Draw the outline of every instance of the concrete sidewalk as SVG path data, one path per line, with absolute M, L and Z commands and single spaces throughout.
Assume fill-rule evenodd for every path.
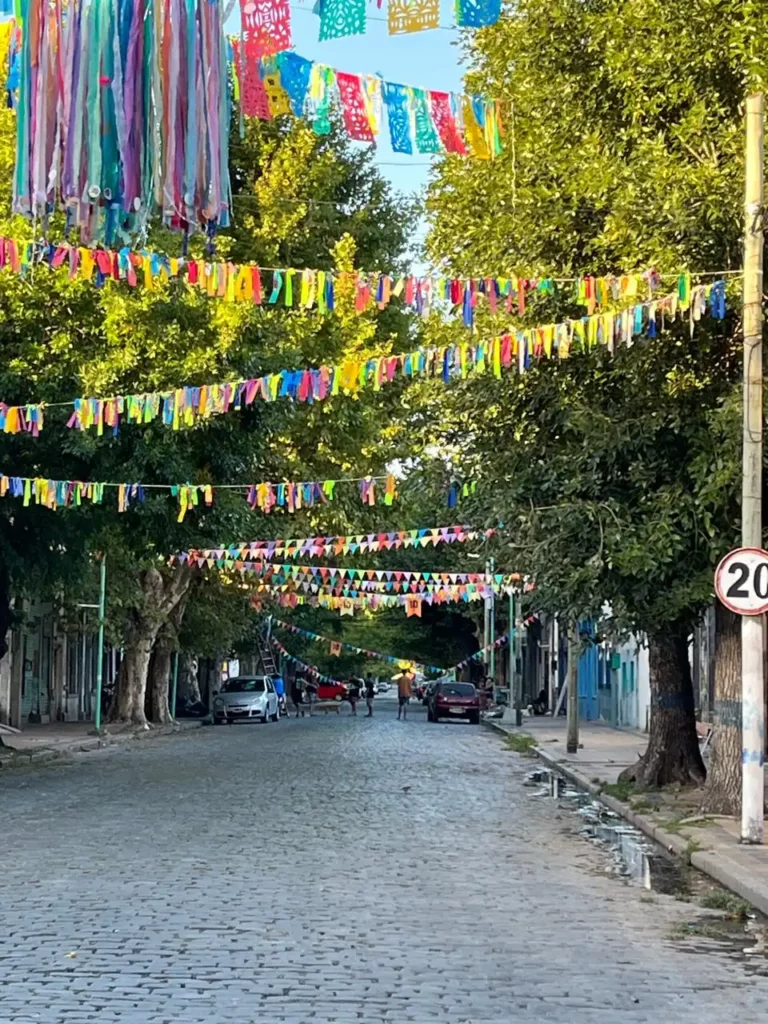
M 202 726 L 202 719 L 181 719 L 166 726 L 154 726 L 149 730 L 138 730 L 130 725 L 106 727 L 97 735 L 92 722 L 52 723 L 26 726 L 21 732 L 0 732 L 3 745 L 0 749 L 0 769 L 31 763 L 41 763 L 77 753 L 90 751 L 136 739 L 151 738 Z
M 768 914 L 768 846 L 746 846 L 739 843 L 740 824 L 734 817 L 702 817 L 697 812 L 700 795 L 697 790 L 647 794 L 640 792 L 622 800 L 604 789 L 615 784 L 622 770 L 635 762 L 647 746 L 647 734 L 615 729 L 602 723 L 580 723 L 579 750 L 574 755 L 565 752 L 566 722 L 564 717 L 554 719 L 542 716 L 525 719 L 520 730 L 497 720 L 487 719 L 485 724 L 500 732 L 533 736 L 536 742 L 535 753 L 553 768 L 593 795 L 667 850 L 680 856 L 727 888 L 739 894 L 764 914 Z

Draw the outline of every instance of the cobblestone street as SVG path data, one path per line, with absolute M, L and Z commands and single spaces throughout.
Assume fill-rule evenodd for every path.
M 262 725 L 209 728 L 0 778 L 0 1021 L 4 1024 L 161 1024 L 299 1024 L 303 1022 L 455 1024 L 510 1022 L 719 1024 L 741 1013 L 756 1021 L 768 1015 L 768 978 L 754 976 L 720 950 L 696 954 L 669 938 L 674 923 L 689 919 L 692 908 L 665 896 L 652 903 L 605 871 L 606 856 L 573 833 L 578 821 L 521 786 L 530 764 L 506 752 L 497 737 L 476 726 L 427 724 L 422 713 L 398 723 L 390 704 L 380 706 L 373 721 L 333 715 Z

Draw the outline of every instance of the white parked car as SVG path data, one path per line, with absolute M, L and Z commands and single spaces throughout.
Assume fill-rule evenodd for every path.
M 214 724 L 221 724 L 226 721 L 231 725 L 234 721 L 257 719 L 262 722 L 277 722 L 279 718 L 278 698 L 271 678 L 264 676 L 239 676 L 227 680 L 214 696 L 213 709 Z
M 376 693 L 388 693 L 391 687 L 389 683 L 385 681 L 380 681 L 376 683 L 375 690 Z

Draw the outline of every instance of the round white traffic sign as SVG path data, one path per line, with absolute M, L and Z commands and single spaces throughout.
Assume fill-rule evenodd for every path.
M 721 560 L 715 572 L 715 590 L 720 601 L 733 612 L 744 615 L 760 615 L 768 610 L 768 551 L 758 548 L 741 548 L 732 551 Z

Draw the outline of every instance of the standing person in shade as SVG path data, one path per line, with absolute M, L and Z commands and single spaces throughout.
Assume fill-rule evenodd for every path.
M 311 677 L 306 682 L 305 689 L 309 711 L 309 716 L 313 717 L 313 704 L 317 701 L 318 685 Z
M 365 682 L 365 697 L 368 711 L 366 717 L 373 717 L 373 705 L 375 694 L 375 684 L 372 676 L 370 673 L 366 675 Z
M 297 676 L 293 681 L 291 691 L 291 698 L 296 710 L 296 717 L 304 717 L 303 697 L 302 686 L 302 678 Z
M 357 716 L 356 705 L 360 698 L 361 688 L 361 681 L 355 677 L 351 677 L 348 682 L 348 699 L 351 709 L 351 713 L 353 716 Z
M 398 720 L 407 718 L 407 707 L 413 691 L 414 676 L 409 669 L 405 669 L 398 679 Z

